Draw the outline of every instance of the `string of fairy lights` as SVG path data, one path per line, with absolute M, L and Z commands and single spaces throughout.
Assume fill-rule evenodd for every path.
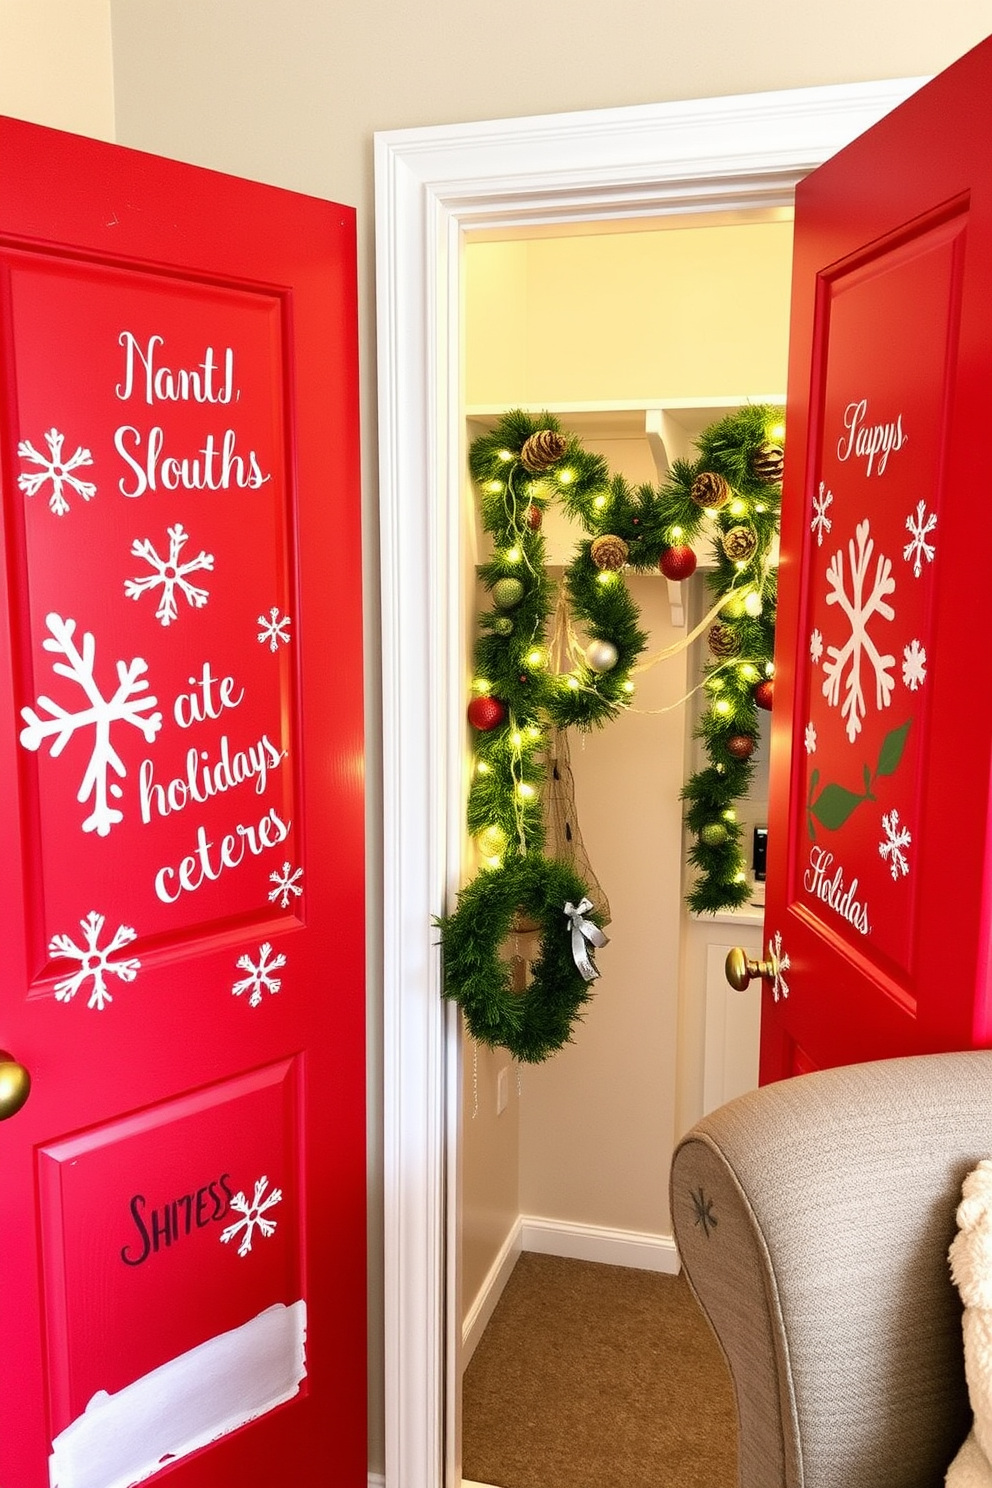
M 593 978 L 579 970 L 576 921 L 565 910 L 587 900 L 586 887 L 568 867 L 546 856 L 542 796 L 549 730 L 601 727 L 634 704 L 637 666 L 649 642 L 623 574 L 656 570 L 677 582 L 696 570 L 696 546 L 710 533 L 715 561 L 705 576 L 712 600 L 703 683 L 706 705 L 698 726 L 708 763 L 689 777 L 682 791 L 695 878 L 686 895 L 689 908 L 700 913 L 742 905 L 751 894 L 736 806 L 750 786 L 759 734 L 758 710 L 771 707 L 783 429 L 779 410 L 755 404 L 713 424 L 697 440 L 697 459 L 675 461 L 662 487 L 633 486 L 561 428 L 555 417 L 512 410 L 472 445 L 469 463 L 492 553 L 478 571 L 489 601 L 478 617 L 471 699 L 467 711 L 475 742 L 466 821 L 479 851 L 480 869 L 451 914 L 441 919 L 445 996 L 460 1002 L 472 1036 L 526 1060 L 545 1058 L 566 1040 Z M 561 634 L 550 633 L 559 592 L 547 573 L 541 522 L 555 500 L 585 531 L 561 580 L 567 622 Z M 542 929 L 541 950 L 526 998 L 514 993 L 498 950 L 513 917 L 526 903 L 527 912 Z M 596 927 L 596 906 L 590 904 L 584 923 Z

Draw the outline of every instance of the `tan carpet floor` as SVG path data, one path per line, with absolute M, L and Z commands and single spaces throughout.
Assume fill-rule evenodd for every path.
M 736 1481 L 736 1430 L 730 1378 L 714 1338 L 681 1277 L 525 1253 L 519 1259 L 463 1380 L 463 1477 L 500 1488 L 734 1488 Z

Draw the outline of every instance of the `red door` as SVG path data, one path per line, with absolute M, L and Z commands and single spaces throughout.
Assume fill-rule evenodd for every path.
M 32 1077 L 28 1102 L 0 1123 L 0 1248 L 5 1346 L 0 1353 L 0 1481 L 4 1488 L 120 1488 L 159 1473 L 180 1488 L 366 1481 L 361 657 L 354 221 L 352 210 L 13 121 L 0 121 L 0 464 L 5 574 L 0 629 L 0 1044 Z
M 782 965 L 763 990 L 761 1080 L 872 1058 L 991 1044 L 990 967 L 992 916 L 992 694 L 986 661 L 988 620 L 986 517 L 992 384 L 992 173 L 987 144 L 992 77 L 992 39 L 985 42 L 807 179 L 798 190 L 773 742 L 766 939 Z

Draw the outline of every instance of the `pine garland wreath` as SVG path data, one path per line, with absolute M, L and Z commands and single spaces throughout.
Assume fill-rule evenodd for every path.
M 485 866 L 459 896 L 455 911 L 437 921 L 442 934 L 444 995 L 460 1003 L 471 1035 L 530 1063 L 546 1058 L 565 1043 L 590 993 L 573 957 L 566 905 L 589 897 L 571 868 L 546 856 L 540 794 L 549 729 L 600 727 L 630 706 L 634 689 L 630 673 L 648 641 L 623 571 L 692 572 L 686 556 L 711 524 L 716 568 L 706 577 L 715 600 L 724 599 L 710 638 L 717 656 L 704 670 L 708 706 L 698 727 L 711 763 L 690 777 L 683 790 L 696 879 L 686 896 L 690 910 L 711 912 L 745 903 L 750 894 L 734 804 L 748 791 L 758 730 L 757 707 L 771 678 L 776 592 L 773 550 L 779 522 L 781 447 L 778 410 L 753 405 L 709 427 L 698 440 L 696 461 L 676 460 L 663 487 L 632 486 L 562 428 L 555 417 L 512 410 L 471 446 L 470 465 L 492 554 L 477 570 L 491 602 L 479 616 L 472 698 L 468 709 L 476 749 L 466 817 Z M 586 530 L 562 579 L 573 624 L 586 632 L 585 647 L 573 647 L 564 673 L 551 668 L 547 637 L 555 594 L 545 568 L 542 513 L 554 499 Z M 542 926 L 542 951 L 526 993 L 513 993 L 498 949 L 520 910 Z M 599 924 L 595 905 L 587 918 Z
M 470 1036 L 491 1048 L 505 1048 L 520 1062 L 540 1063 L 571 1040 L 574 1023 L 590 996 L 589 986 L 573 962 L 569 921 L 563 909 L 567 902 L 578 906 L 585 894 L 584 884 L 568 866 L 535 852 L 512 858 L 498 869 L 484 869 L 460 892 L 455 913 L 438 921 L 443 943 L 443 994 L 460 1005 Z M 541 932 L 540 955 L 532 967 L 530 984 L 522 994 L 511 989 L 511 966 L 498 955 L 519 910 L 536 922 Z M 599 917 L 594 909 L 587 917 L 598 925 Z

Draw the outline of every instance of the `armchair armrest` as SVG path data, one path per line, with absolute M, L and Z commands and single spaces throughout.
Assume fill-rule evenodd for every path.
M 682 1139 L 673 1157 L 670 1185 L 673 1225 L 684 1271 L 721 1344 L 733 1377 L 738 1412 L 740 1488 L 935 1488 L 967 1433 L 971 1417 L 964 1374 L 960 1303 L 946 1264 L 963 1177 L 983 1157 L 992 1156 L 992 1050 L 895 1059 L 805 1075 L 744 1095 L 703 1119 Z

